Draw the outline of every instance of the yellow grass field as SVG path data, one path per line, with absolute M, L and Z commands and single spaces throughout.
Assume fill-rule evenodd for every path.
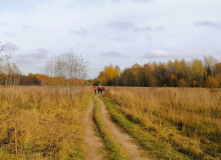
M 94 97 L 92 88 L 88 87 L 78 87 L 72 88 L 68 87 L 26 86 L 0 86 L 0 160 L 16 159 L 19 160 L 34 159 L 39 160 L 82 159 L 86 159 L 87 153 L 87 147 L 85 141 L 85 124 L 84 126 L 85 113 L 91 101 L 91 98 L 96 99 L 94 108 L 100 108 L 97 98 L 103 100 L 111 116 L 113 121 L 116 123 L 133 137 L 145 151 L 145 155 L 151 159 L 174 159 L 219 160 L 221 156 L 221 90 L 217 89 L 193 88 L 153 88 L 131 87 L 107 87 L 107 90 L 101 95 Z M 99 109 L 92 112 L 96 113 L 94 126 L 100 130 L 104 127 L 101 118 Z M 105 142 L 107 154 L 111 154 L 111 146 L 109 141 Z M 105 137 L 102 132 L 95 132 L 101 137 Z M 110 131 L 106 126 L 105 133 L 108 136 Z M 105 154 L 103 157 L 109 157 Z M 113 154 L 115 156 L 121 157 Z
M 170 144 L 177 151 L 189 156 L 190 159 L 220 159 L 221 155 L 221 90 L 216 89 L 194 88 L 143 88 L 135 87 L 131 88 L 127 87 L 111 87 L 105 94 L 104 96 L 119 105 L 118 109 L 130 120 L 139 125 L 145 126 L 146 130 L 159 140 Z
M 82 116 L 84 113 L 87 102 L 84 96 L 88 90 L 88 88 L 80 89 L 74 89 L 74 91 L 67 93 L 67 89 L 63 87 L 40 87 L 12 86 L 2 86 L 0 89 L 0 160 L 17 159 L 82 159 L 84 156 L 84 151 L 83 140 L 84 138 L 82 122 Z

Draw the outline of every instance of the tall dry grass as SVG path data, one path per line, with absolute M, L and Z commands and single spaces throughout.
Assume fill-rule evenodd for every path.
M 73 91 L 67 93 L 67 89 L 62 87 L 39 87 L 35 86 L 31 87 L 23 86 L 9 86 L 3 87 L 0 87 L 0 159 L 74 159 L 79 159 L 83 158 L 83 131 L 82 118 L 84 111 L 85 104 L 84 97 L 87 93 L 88 88 L 78 88 Z
M 170 143 L 176 150 L 185 154 L 194 159 L 218 159 L 221 155 L 221 90 L 215 90 L 200 88 L 137 88 L 111 87 L 105 96 L 116 102 L 121 106 L 120 108 L 127 118 L 146 127 L 147 130 L 162 141 Z

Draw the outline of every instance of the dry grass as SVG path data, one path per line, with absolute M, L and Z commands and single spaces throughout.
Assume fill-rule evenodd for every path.
M 127 118 L 144 126 L 147 130 L 161 141 L 164 141 L 172 145 L 174 149 L 187 155 L 192 159 L 218 159 L 221 155 L 221 94 L 220 90 L 214 90 L 199 88 L 132 88 L 114 87 L 109 89 L 105 96 L 116 102 L 121 106 L 120 108 Z
M 82 159 L 84 154 L 83 149 L 83 134 L 82 116 L 84 112 L 85 102 L 83 99 L 87 91 L 88 90 L 79 88 L 74 91 L 67 94 L 67 90 L 61 87 L 56 87 L 52 88 L 48 87 L 39 87 L 9 86 L 4 87 L 0 87 L 0 159 Z

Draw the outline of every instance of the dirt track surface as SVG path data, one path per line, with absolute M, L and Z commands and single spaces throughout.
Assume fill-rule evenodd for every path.
M 101 100 L 97 98 L 101 105 L 101 113 L 102 119 L 103 119 L 106 126 L 108 126 L 108 128 L 116 138 L 118 142 L 122 145 L 130 159 L 135 160 L 149 160 L 148 158 L 142 157 L 141 158 L 142 150 L 140 150 L 140 147 L 133 143 L 132 144 L 133 139 L 127 134 L 123 133 L 122 129 L 113 122 L 112 121 L 110 115 L 107 110 L 105 105 Z
M 104 148 L 104 146 L 101 138 L 97 136 L 96 130 L 96 126 L 93 120 L 93 112 L 94 104 L 91 98 L 90 99 L 90 103 L 88 108 L 86 112 L 84 117 L 85 135 L 86 142 L 87 148 L 86 147 L 87 155 L 87 160 L 101 160 L 103 158 L 103 154 L 99 152 Z

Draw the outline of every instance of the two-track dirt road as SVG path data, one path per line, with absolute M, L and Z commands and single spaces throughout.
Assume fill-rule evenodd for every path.
M 111 116 L 107 110 L 105 105 L 99 98 L 98 100 L 101 105 L 101 115 L 103 119 L 105 124 L 109 129 L 111 133 L 115 136 L 118 142 L 122 145 L 126 152 L 128 156 L 129 157 L 133 160 L 148 160 L 147 158 L 143 157 L 141 157 L 142 153 L 142 151 L 139 146 L 132 142 L 135 140 L 128 135 L 129 134 L 124 133 L 122 129 L 111 120 Z
M 103 158 L 103 154 L 99 151 L 101 151 L 103 147 L 104 149 L 104 145 L 101 138 L 99 137 L 97 132 L 96 131 L 96 126 L 94 120 L 93 122 L 94 104 L 91 98 L 90 99 L 90 103 L 88 108 L 85 114 L 84 118 L 85 136 L 86 136 L 85 138 L 87 147 L 86 149 L 87 155 L 87 159 L 90 160 L 99 160 Z
M 111 116 L 108 112 L 105 105 L 99 98 L 95 97 L 98 101 L 100 103 L 101 109 L 101 116 L 103 120 L 105 125 L 107 126 L 109 130 L 115 137 L 117 141 L 121 144 L 125 151 L 128 156 L 132 160 L 149 160 L 148 158 L 142 157 L 142 151 L 138 145 L 132 142 L 134 141 L 129 135 L 124 133 L 122 129 L 118 126 L 111 120 Z M 94 104 L 91 98 L 90 100 L 90 104 L 88 109 L 85 115 L 85 121 L 84 119 L 85 124 L 86 142 L 87 146 L 87 150 L 88 156 L 87 154 L 88 159 L 93 160 L 91 159 L 97 160 L 101 159 L 106 155 L 101 155 L 103 154 L 99 152 L 103 147 L 104 149 L 104 145 L 102 142 L 101 138 L 98 137 L 96 132 L 95 131 L 96 126 L 92 118 L 94 111 L 93 113 Z

